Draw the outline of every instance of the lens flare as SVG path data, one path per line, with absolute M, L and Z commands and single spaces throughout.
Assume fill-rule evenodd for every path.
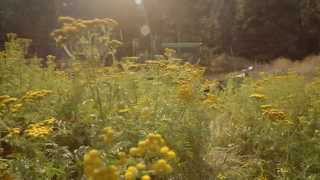
M 151 32 L 151 30 L 149 26 L 147 25 L 143 25 L 140 30 L 142 35 L 145 36 L 149 35 Z

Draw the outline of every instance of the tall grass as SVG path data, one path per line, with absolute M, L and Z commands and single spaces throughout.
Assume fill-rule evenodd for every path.
M 161 134 L 162 141 L 176 153 L 176 159 L 170 163 L 174 171 L 167 174 L 157 174 L 153 171 L 147 172 L 154 179 L 204 179 L 309 179 L 315 180 L 320 178 L 320 161 L 319 157 L 320 147 L 320 125 L 318 120 L 320 112 L 320 98 L 318 90 L 320 86 L 320 76 L 315 72 L 312 79 L 307 78 L 298 72 L 260 73 L 254 78 L 246 78 L 242 81 L 228 80 L 225 90 L 218 90 L 216 81 L 204 79 L 204 68 L 186 63 L 176 59 L 148 61 L 142 64 L 135 62 L 135 58 L 129 58 L 122 63 L 109 67 L 102 67 L 87 60 L 83 61 L 71 60 L 69 68 L 62 70 L 56 69 L 53 61 L 47 68 L 40 68 L 38 58 L 24 59 L 25 42 L 13 37 L 7 45 L 7 49 L 1 52 L 0 61 L 0 129 L 1 133 L 0 174 L 1 179 L 86 179 L 84 164 L 92 162 L 84 160 L 85 153 L 95 152 L 90 150 L 99 148 L 104 163 L 109 167 L 117 166 L 117 171 L 120 179 L 125 179 L 125 173 L 139 162 L 154 162 L 155 159 L 148 157 L 138 157 L 118 166 L 118 153 L 131 151 L 141 140 L 151 138 L 153 133 Z M 106 140 L 101 136 L 105 127 L 112 127 L 112 141 Z M 135 176 L 141 179 L 146 171 L 141 171 Z

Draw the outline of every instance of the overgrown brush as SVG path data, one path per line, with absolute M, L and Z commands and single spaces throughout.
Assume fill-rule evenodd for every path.
M 98 64 L 88 61 L 80 62 L 73 59 L 69 64 L 69 68 L 63 71 L 57 70 L 49 63 L 49 68 L 41 68 L 35 64 L 25 64 L 23 57 L 11 59 L 6 56 L 6 50 L 1 61 L 1 73 L 7 76 L 2 76 L 1 87 L 1 139 L 3 152 L 1 156 L 7 168 L 2 175 L 14 177 L 20 179 L 27 177 L 34 179 L 41 179 L 45 177 L 49 179 L 80 179 L 83 175 L 83 156 L 89 147 L 98 148 L 101 140 L 99 136 L 102 127 L 111 126 L 118 132 L 116 148 L 113 153 L 127 151 L 150 133 L 161 133 L 169 146 L 176 150 L 178 162 L 173 168 L 172 178 L 187 178 L 194 179 L 195 177 L 208 176 L 208 165 L 204 160 L 204 156 L 209 148 L 210 131 L 208 127 L 210 120 L 208 112 L 205 108 L 207 104 L 214 104 L 215 102 L 206 98 L 203 93 L 203 69 L 174 59 L 155 61 L 148 61 L 143 65 L 129 60 L 119 65 L 108 67 L 102 67 Z M 18 43 L 16 38 L 8 43 Z M 27 60 L 34 63 L 38 59 Z
M 166 60 L 152 60 L 137 64 L 136 58 L 128 58 L 121 63 L 115 63 L 111 66 L 104 67 L 99 63 L 91 63 L 97 59 L 80 60 L 76 58 L 69 60 L 67 69 L 61 70 L 54 67 L 56 61 L 53 55 L 48 56 L 48 68 L 41 68 L 37 58 L 28 59 L 24 57 L 28 42 L 10 34 L 10 40 L 0 55 L 0 178 L 5 179 L 141 179 L 204 179 L 320 179 L 320 163 L 320 126 L 318 119 L 320 112 L 319 75 L 312 82 L 293 72 L 280 75 L 261 74 L 257 79 L 246 78 L 242 81 L 228 80 L 226 89 L 218 90 L 216 81 L 204 80 L 204 68 L 189 64 L 173 58 L 174 50 L 166 50 Z
M 318 79 L 309 84 L 302 76 L 293 73 L 289 73 L 285 75 L 266 75 L 262 74 L 260 80 L 255 80 L 247 79 L 245 83 L 237 90 L 232 90 L 232 82 L 219 96 L 223 102 L 221 111 L 216 115 L 213 126 L 215 146 L 210 157 L 217 160 L 216 167 L 220 173 L 221 177 L 225 177 L 228 179 L 317 179 L 320 177 L 319 170 L 320 166 L 319 161 L 319 124 L 316 118 L 319 106 L 314 103 L 319 101 L 318 93 L 314 90 L 319 88 Z M 214 157 L 220 155 L 226 158 L 221 161 L 221 157 Z

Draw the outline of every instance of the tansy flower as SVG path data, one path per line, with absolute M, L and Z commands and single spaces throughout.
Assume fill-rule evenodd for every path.
M 170 150 L 167 146 L 165 146 L 160 149 L 160 153 L 164 155 L 168 153 Z
M 103 167 L 95 169 L 92 176 L 90 177 L 89 178 L 89 179 L 96 180 L 119 180 L 119 176 L 118 174 L 117 167 L 113 166 L 105 167 L 104 165 Z
M 153 164 L 152 169 L 153 170 L 154 170 L 156 174 L 168 174 L 172 172 L 173 170 L 170 164 L 168 164 L 166 160 L 162 159 L 159 160 Z
M 178 97 L 182 100 L 186 101 L 190 101 L 193 97 L 193 89 L 191 84 L 189 83 L 183 83 L 178 89 Z
M 0 102 L 1 104 L 3 100 L 8 99 L 11 97 L 7 95 L 3 95 L 1 96 L 0 97 Z
M 143 163 L 138 163 L 136 166 L 137 169 L 140 170 L 145 170 L 146 169 L 146 165 Z
M 267 99 L 265 95 L 256 93 L 251 95 L 248 97 L 258 100 L 266 100 Z
M 178 71 L 179 70 L 179 66 L 175 64 L 171 64 L 169 65 L 168 65 L 164 68 L 168 71 Z
M 53 133 L 53 129 L 52 127 L 44 126 L 40 126 L 36 124 L 32 125 L 26 130 L 27 135 L 31 137 L 36 137 L 34 138 L 43 137 L 41 138 L 48 136 Z
M 139 148 L 133 147 L 134 148 L 130 148 L 129 152 L 131 156 L 135 157 L 139 157 L 143 156 L 145 151 L 144 150 L 143 148 Z
M 17 98 L 9 97 L 7 98 L 2 98 L 4 99 L 0 100 L 0 104 L 6 105 L 7 106 L 19 100 Z
M 212 106 L 216 104 L 217 102 L 217 97 L 215 95 L 209 94 L 207 95 L 205 100 L 203 100 L 203 104 L 211 107 Z
M 111 144 L 113 140 L 114 136 L 114 131 L 111 127 L 107 127 L 103 129 L 103 136 L 102 134 L 105 143 L 107 144 Z
M 259 107 L 263 110 L 267 110 L 272 108 L 273 106 L 268 104 L 266 105 L 262 105 Z
M 118 157 L 119 157 L 118 164 L 121 165 L 122 165 L 126 164 L 128 160 L 128 155 L 127 157 L 126 153 L 122 152 L 119 152 Z
M 97 150 L 93 149 L 84 155 L 84 174 L 89 178 L 93 176 L 94 176 L 96 170 L 103 167 L 103 162 L 100 156 L 100 152 Z
M 129 108 L 126 108 L 118 110 L 118 113 L 126 113 L 130 111 L 130 109 Z
M 141 180 L 151 180 L 151 177 L 149 175 L 145 175 L 141 177 Z
M 19 128 L 12 128 L 8 129 L 9 132 L 8 137 L 10 137 L 18 135 L 21 133 L 21 129 Z
M 169 160 L 175 159 L 176 157 L 176 153 L 175 152 L 171 150 L 172 151 L 170 151 L 166 153 L 165 154 L 165 158 Z
M 22 109 L 23 105 L 24 104 L 18 103 L 20 104 L 16 104 L 11 107 L 10 111 L 14 113 L 20 111 Z
M 40 100 L 44 98 L 45 97 L 46 97 L 52 93 L 52 91 L 48 90 L 38 90 L 34 91 L 28 91 L 22 98 L 23 101 L 28 102 L 32 102 L 36 100 Z
M 53 124 L 57 121 L 54 117 L 52 117 L 42 122 L 45 124 L 52 125 Z
M 36 123 L 29 125 L 29 127 L 26 131 L 27 135 L 31 137 L 38 138 L 43 138 L 48 136 L 52 134 L 53 132 L 53 125 L 56 121 L 56 119 L 55 118 L 51 118 L 47 120 L 46 120 Z
M 128 167 L 128 168 L 125 174 L 125 180 L 135 180 L 138 174 L 138 169 L 136 167 L 132 166 Z
M 265 110 L 263 113 L 264 116 L 272 120 L 282 120 L 286 118 L 286 114 L 283 112 L 279 110 L 275 109 L 267 109 L 269 110 Z

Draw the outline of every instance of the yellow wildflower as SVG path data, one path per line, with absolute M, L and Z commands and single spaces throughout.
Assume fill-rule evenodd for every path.
M 286 114 L 283 112 L 279 110 L 275 109 L 268 109 L 269 110 L 265 110 L 263 113 L 263 115 L 272 120 L 282 120 L 286 118 Z
M 19 128 L 11 128 L 7 131 L 9 131 L 8 137 L 10 137 L 18 135 L 21 133 L 21 129 Z
M 145 175 L 141 177 L 141 180 L 151 180 L 151 177 L 149 175 Z
M 267 180 L 269 179 L 265 176 L 262 176 L 258 177 L 258 180 Z
M 122 165 L 126 164 L 128 160 L 128 155 L 127 157 L 126 153 L 122 152 L 119 152 L 118 155 L 119 159 L 118 164 L 121 165 Z
M 106 167 L 107 166 L 103 166 L 95 169 L 92 175 L 93 176 L 89 176 L 89 179 L 96 180 L 119 180 L 118 168 L 116 166 L 112 166 Z
M 265 95 L 256 93 L 251 95 L 250 94 L 250 98 L 252 98 L 258 100 L 266 100 L 267 99 Z
M 100 152 L 97 150 L 93 149 L 84 155 L 84 174 L 89 178 L 95 175 L 96 170 L 103 167 L 103 162 L 100 156 Z
M 20 104 L 16 104 L 10 108 L 10 111 L 14 113 L 20 111 L 22 109 L 23 105 L 24 104 L 18 103 Z
M 54 117 L 52 117 L 42 122 L 45 124 L 52 125 L 53 124 L 57 121 Z
M 162 159 L 159 160 L 154 164 L 152 168 L 156 173 L 157 174 L 167 174 L 171 173 L 173 169 L 172 168 L 170 164 L 168 164 L 166 160 Z
M 126 108 L 118 110 L 118 113 L 126 113 L 130 111 L 130 109 L 129 108 Z
M 166 146 L 165 146 L 160 149 L 160 153 L 165 155 L 166 154 L 171 150 Z
M 137 169 L 140 170 L 145 170 L 146 169 L 146 165 L 143 163 L 138 163 L 136 166 Z
M 132 166 L 128 167 L 128 168 L 125 174 L 125 179 L 128 180 L 132 180 L 136 179 L 136 178 L 138 174 L 138 169 L 136 167 Z
M 103 129 L 104 134 L 103 135 L 104 142 L 107 144 L 111 144 L 113 140 L 114 136 L 114 131 L 111 127 L 107 127 Z
M 136 176 L 131 172 L 127 171 L 125 174 L 125 180 L 135 180 L 136 178 Z
M 28 136 L 37 138 L 39 137 L 41 138 L 46 137 L 52 134 L 53 132 L 53 128 L 52 126 L 56 120 L 55 118 L 51 118 L 47 120 L 46 120 L 36 123 L 29 125 L 29 127 L 26 131 L 26 132 Z
M 204 104 L 211 107 L 212 106 L 216 104 L 217 102 L 217 97 L 215 95 L 209 94 L 208 94 L 206 98 L 203 102 L 203 104 Z
M 189 83 L 185 83 L 187 82 L 183 83 L 182 86 L 181 84 L 178 90 L 178 97 L 182 100 L 186 101 L 190 101 L 193 97 L 193 88 L 191 84 Z
M 10 98 L 11 97 L 7 95 L 4 95 L 0 96 L 0 103 L 2 103 L 2 101 Z
M 263 110 L 267 110 L 272 108 L 273 106 L 268 104 L 266 105 L 262 105 L 259 107 Z
M 4 98 L 1 102 L 1 104 L 8 105 L 9 105 L 19 100 L 16 98 L 10 97 L 8 98 Z
M 28 102 L 32 102 L 36 100 L 40 100 L 49 95 L 53 92 L 49 90 L 40 90 L 38 91 L 28 91 L 22 98 L 23 101 Z
M 165 154 L 166 159 L 171 160 L 171 159 L 175 159 L 176 157 L 176 153 L 174 151 L 170 151 Z
M 144 149 L 140 148 L 132 147 L 134 148 L 130 148 L 129 152 L 131 156 L 137 157 L 142 156 L 143 156 L 144 151 L 142 150 Z
M 32 125 L 26 130 L 27 135 L 33 137 L 37 138 L 38 137 L 45 137 L 49 135 L 53 132 L 53 128 L 52 127 L 44 126 L 40 126 L 36 124 Z

